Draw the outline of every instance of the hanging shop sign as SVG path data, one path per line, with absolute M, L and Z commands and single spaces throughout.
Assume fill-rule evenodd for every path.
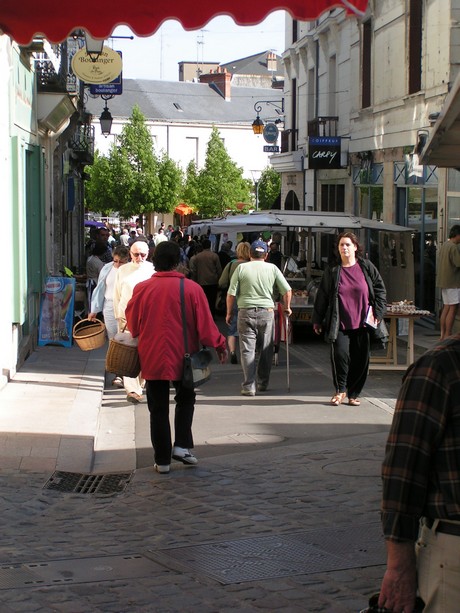
M 341 168 L 340 160 L 341 156 L 341 137 L 309 137 L 308 142 L 308 169 L 337 169 Z
M 270 144 L 273 144 L 277 142 L 279 132 L 278 128 L 275 123 L 268 123 L 264 126 L 263 133 L 263 137 L 266 142 Z
M 123 91 L 123 74 L 121 71 L 120 74 L 112 81 L 108 83 L 95 84 L 91 84 L 89 89 L 91 95 L 109 95 L 113 96 L 118 95 L 122 95 Z M 117 51 L 117 52 L 122 60 L 122 51 Z
M 106 84 L 112 82 L 119 76 L 122 71 L 122 59 L 120 54 L 116 51 L 104 45 L 101 55 L 94 62 L 87 53 L 85 47 L 76 52 L 72 59 L 71 66 L 74 73 L 79 79 L 85 83 L 92 84 Z

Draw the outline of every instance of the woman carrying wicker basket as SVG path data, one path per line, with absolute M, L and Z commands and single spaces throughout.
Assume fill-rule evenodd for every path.
M 123 246 L 117 246 L 113 252 L 113 261 L 105 265 L 100 271 L 97 285 L 92 294 L 91 301 L 91 311 L 88 315 L 88 320 L 96 322 L 99 311 L 103 313 L 107 334 L 109 340 L 115 336 L 118 330 L 117 323 L 114 312 L 113 303 L 114 286 L 117 270 L 129 261 L 129 249 Z M 112 384 L 123 388 L 123 381 L 118 375 L 112 380 Z

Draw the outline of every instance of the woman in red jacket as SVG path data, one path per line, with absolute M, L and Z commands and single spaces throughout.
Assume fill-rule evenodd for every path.
M 137 284 L 126 309 L 128 327 L 133 337 L 137 337 L 142 376 L 146 381 L 147 402 L 150 415 L 151 439 L 154 451 L 155 469 L 160 473 L 169 473 L 171 457 L 186 464 L 196 464 L 197 460 L 193 453 L 192 425 L 196 395 L 193 389 L 184 388 L 181 383 L 183 368 L 184 350 L 180 292 L 180 279 L 184 279 L 186 322 L 189 352 L 193 353 L 203 346 L 215 347 L 221 364 L 227 360 L 226 338 L 219 332 L 210 312 L 207 299 L 201 287 L 175 270 L 180 261 L 180 247 L 175 241 L 165 241 L 158 244 L 154 253 L 154 264 L 156 272 L 151 279 Z M 176 389 L 174 429 L 176 441 L 172 444 L 169 416 L 169 394 L 170 380 Z

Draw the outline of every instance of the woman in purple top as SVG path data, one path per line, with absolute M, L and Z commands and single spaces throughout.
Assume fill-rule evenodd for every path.
M 368 328 L 365 323 L 369 308 L 372 307 L 375 324 L 383 318 L 386 305 L 386 290 L 382 279 L 376 267 L 369 261 L 361 257 L 362 249 L 355 234 L 346 231 L 338 236 L 338 251 L 340 258 L 340 263 L 325 270 L 316 296 L 312 320 L 315 333 L 321 334 L 324 326 L 326 340 L 331 343 L 331 359 L 333 380 L 335 387 L 335 393 L 331 399 L 331 404 L 337 406 L 342 403 L 348 394 L 349 405 L 356 406 L 360 404 L 359 396 L 365 384 L 369 368 L 370 350 L 370 342 Z

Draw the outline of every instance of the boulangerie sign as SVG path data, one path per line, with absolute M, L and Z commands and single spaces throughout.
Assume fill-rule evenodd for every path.
M 308 169 L 337 169 L 341 168 L 340 158 L 341 158 L 341 137 L 309 137 L 308 142 Z

